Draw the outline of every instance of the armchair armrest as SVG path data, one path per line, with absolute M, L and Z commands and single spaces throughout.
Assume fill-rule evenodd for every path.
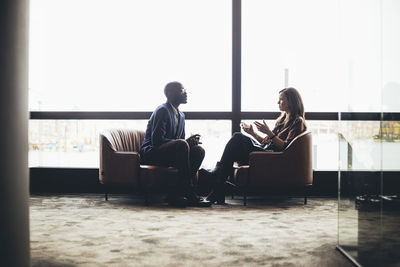
M 135 186 L 139 185 L 140 158 L 140 155 L 136 152 L 126 152 L 114 151 L 110 149 L 106 149 L 102 151 L 100 171 L 99 177 L 101 183 L 106 184 L 110 183 L 117 184 L 127 184 Z
M 254 152 L 250 153 L 249 158 L 249 183 L 253 185 L 269 185 L 273 186 L 278 185 L 284 185 L 297 183 L 295 178 L 298 170 L 297 166 L 298 164 L 298 159 L 295 154 L 284 152 Z
M 251 152 L 249 156 L 249 164 L 250 166 L 258 164 L 264 164 L 267 162 L 278 160 L 280 161 L 284 155 L 284 153 L 282 152 L 266 152 L 259 151 L 255 152 Z

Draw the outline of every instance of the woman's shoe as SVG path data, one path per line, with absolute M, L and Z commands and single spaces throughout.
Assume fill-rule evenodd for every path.
M 197 207 L 209 207 L 213 204 L 211 202 L 206 200 L 201 197 L 197 196 L 198 195 L 194 192 L 189 192 L 191 193 L 188 193 L 186 197 L 187 197 L 188 202 L 187 203 L 188 206 Z
M 206 197 L 206 200 L 214 204 L 215 203 L 219 205 L 224 205 L 225 203 L 225 195 L 223 190 L 219 190 L 213 189 L 210 194 Z

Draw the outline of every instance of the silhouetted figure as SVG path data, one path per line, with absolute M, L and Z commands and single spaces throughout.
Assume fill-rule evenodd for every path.
M 249 161 L 249 153 L 256 151 L 281 151 L 298 135 L 306 130 L 304 110 L 303 102 L 299 93 L 295 88 L 285 88 L 279 92 L 279 97 L 278 104 L 282 113 L 276 122 L 275 127 L 272 132 L 263 119 L 262 123 L 255 121 L 254 123 L 258 130 L 266 135 L 265 137 L 259 135 L 253 128 L 252 124 L 241 123 L 241 128 L 254 138 L 251 138 L 241 133 L 234 133 L 226 145 L 220 161 L 216 165 L 215 169 L 211 171 L 201 170 L 202 174 L 209 177 L 214 183 L 212 191 L 206 198 L 213 203 L 224 204 L 225 200 L 224 188 L 227 177 L 233 174 L 233 163 L 237 162 L 241 165 L 247 165 Z
M 151 116 L 148 122 L 144 141 L 140 150 L 142 164 L 147 164 L 163 166 L 171 166 L 178 169 L 179 185 L 173 194 L 168 196 L 168 203 L 177 206 L 210 206 L 211 203 L 202 199 L 195 194 L 193 186 L 194 177 L 204 159 L 205 153 L 204 149 L 200 145 L 199 139 L 200 135 L 196 134 L 185 140 L 185 116 L 179 109 L 179 104 L 187 104 L 187 93 L 180 82 L 170 82 L 165 87 L 164 92 L 167 99 L 167 102 L 157 107 Z

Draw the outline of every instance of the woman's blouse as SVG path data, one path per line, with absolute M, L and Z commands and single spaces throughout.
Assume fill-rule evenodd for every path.
M 273 140 L 272 142 L 268 136 L 266 139 L 264 144 L 268 144 L 268 148 L 266 149 L 272 149 L 276 151 L 283 150 L 284 150 L 291 141 L 297 136 L 306 130 L 306 128 L 305 121 L 303 117 L 297 117 L 297 118 L 288 123 L 286 127 L 285 128 L 284 122 L 282 122 L 276 121 L 275 128 L 271 131 L 282 140 L 284 141 L 284 145 L 282 149 L 278 149 L 277 147 L 273 145 Z

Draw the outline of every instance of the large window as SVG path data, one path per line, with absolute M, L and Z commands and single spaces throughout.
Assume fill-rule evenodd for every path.
M 213 167 L 233 131 L 238 131 L 239 120 L 274 119 L 277 111 L 278 90 L 291 85 L 300 90 L 305 106 L 309 129 L 313 134 L 313 170 L 337 170 L 339 165 L 346 170 L 398 170 L 396 153 L 398 140 L 398 114 L 380 123 L 381 112 L 400 112 L 400 57 L 399 6 L 392 1 L 380 0 L 284 0 L 276 1 L 254 0 L 145 0 L 32 0 L 30 19 L 30 62 L 29 105 L 33 115 L 30 124 L 30 166 L 77 167 L 98 167 L 98 135 L 102 130 L 112 127 L 125 127 L 145 130 L 147 120 L 151 111 L 166 100 L 162 89 L 168 81 L 181 81 L 188 92 L 188 103 L 180 107 L 188 116 L 186 133 L 201 133 L 206 150 L 205 167 Z M 381 152 L 390 158 L 381 165 L 375 158 Z M 347 120 L 339 115 L 347 112 Z
M 175 80 L 182 82 L 188 91 L 188 105 L 181 108 L 185 110 L 210 111 L 231 111 L 231 27 L 232 21 L 231 0 L 216 1 L 212 0 L 145 0 L 34 0 L 31 3 L 30 26 L 30 111 L 152 111 L 156 106 L 165 101 L 163 89 L 167 82 Z

